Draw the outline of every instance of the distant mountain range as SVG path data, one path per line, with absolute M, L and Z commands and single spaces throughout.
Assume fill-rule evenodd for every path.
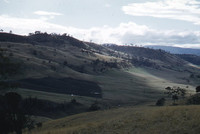
M 173 54 L 191 54 L 200 56 L 200 49 L 185 48 L 176 47 L 168 46 L 144 46 L 146 47 L 156 49 L 160 49 L 164 50 Z

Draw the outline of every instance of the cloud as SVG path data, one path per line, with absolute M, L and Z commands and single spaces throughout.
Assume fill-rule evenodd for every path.
M 132 22 L 127 22 L 129 23 L 121 23 L 119 26 L 115 27 L 111 27 L 107 26 L 92 28 L 88 30 L 85 30 L 86 33 L 90 33 L 85 35 L 87 36 L 84 37 L 86 40 L 91 39 L 95 42 L 102 43 L 115 43 L 119 44 L 130 43 L 129 40 L 127 43 L 124 39 L 123 41 L 123 37 L 127 35 L 128 34 L 136 36 L 144 36 L 147 31 L 154 31 L 144 25 L 138 25 Z
M 2 29 L 7 30 L 12 30 L 12 31 L 17 33 L 18 34 L 28 34 L 29 32 L 33 32 L 37 30 L 45 31 L 50 32 L 54 32 L 58 31 L 59 32 L 63 32 L 67 30 L 69 30 L 65 27 L 58 25 L 50 23 L 42 19 L 30 19 L 20 18 L 12 17 L 5 15 L 1 15 L 0 18 L 0 25 Z
M 4 0 L 4 2 L 9 3 L 11 2 L 8 0 Z
M 191 22 L 197 25 L 200 25 L 200 2 L 196 0 L 159 0 L 161 1 L 154 2 L 136 3 L 128 4 L 127 6 L 123 6 L 122 9 L 123 10 L 125 14 L 136 16 L 149 16 L 159 18 L 164 18 L 180 20 Z
M 181 31 L 171 30 L 159 31 L 155 29 L 152 29 L 145 25 L 139 25 L 133 22 L 123 23 L 120 24 L 116 27 L 105 26 L 99 27 L 95 27 L 88 29 L 83 29 L 67 26 L 63 26 L 56 24 L 54 24 L 42 19 L 30 19 L 18 18 L 4 15 L 0 15 L 0 25 L 2 30 L 7 31 L 12 30 L 13 32 L 14 33 L 27 35 L 28 33 L 33 32 L 37 30 L 44 32 L 53 33 L 53 32 L 58 33 L 67 33 L 81 40 L 89 41 L 92 40 L 93 42 L 100 43 L 108 43 L 125 44 L 148 45 L 168 45 L 172 46 L 193 47 L 200 47 L 200 31 Z
M 107 3 L 106 5 L 105 3 L 105 7 L 109 8 L 110 6 L 111 8 L 111 5 Z
M 47 21 L 48 20 L 56 18 L 55 17 L 55 16 L 59 16 L 63 15 L 63 14 L 55 12 L 39 11 L 35 11 L 34 14 L 39 15 L 41 20 Z
M 43 11 L 35 11 L 34 14 L 42 16 L 59 16 L 63 15 L 63 14 L 55 12 L 51 12 Z

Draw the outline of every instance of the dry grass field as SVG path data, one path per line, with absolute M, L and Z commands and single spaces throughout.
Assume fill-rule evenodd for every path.
M 71 116 L 64 118 L 50 121 L 43 123 L 42 128 L 36 128 L 30 132 L 24 132 L 24 134 L 134 134 L 177 134 L 198 134 L 200 131 L 200 106 L 194 105 L 189 106 L 168 106 L 160 107 L 148 106 L 120 108 L 108 110 L 94 112 L 90 112 Z

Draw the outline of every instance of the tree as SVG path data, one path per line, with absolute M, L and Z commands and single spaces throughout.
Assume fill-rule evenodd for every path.
M 33 126 L 33 122 L 30 118 L 29 116 L 25 115 L 25 114 L 21 106 L 22 97 L 18 94 L 14 92 L 11 92 L 7 93 L 3 96 L 1 96 L 0 103 L 0 122 L 1 128 L 0 126 L 0 131 L 2 134 L 6 134 L 14 132 L 16 132 L 16 134 L 22 134 L 22 129 L 26 128 L 30 128 Z
M 63 63 L 64 66 L 67 66 L 68 64 L 67 60 L 66 62 L 65 60 Z
M 35 34 L 41 34 L 41 31 L 35 31 Z
M 171 97 L 174 102 L 175 103 L 179 98 L 180 97 L 184 98 L 186 93 L 186 90 L 182 88 L 178 87 L 171 87 L 173 88 L 169 87 L 164 88 L 166 89 L 166 92 L 165 93 L 169 95 L 170 97 L 171 95 Z
M 177 94 L 173 94 L 172 97 L 173 102 L 174 100 L 174 105 L 177 99 L 178 100 L 179 99 Z
M 199 93 L 200 91 L 200 86 L 197 86 L 196 89 L 196 93 Z

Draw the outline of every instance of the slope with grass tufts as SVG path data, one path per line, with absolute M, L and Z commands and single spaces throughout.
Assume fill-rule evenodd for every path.
M 10 80 L 21 83 L 21 89 L 17 90 L 25 97 L 29 96 L 36 97 L 43 99 L 42 97 L 48 98 L 48 100 L 56 100 L 56 102 L 61 101 L 70 100 L 72 93 L 78 100 L 80 95 L 85 97 L 85 99 L 81 98 L 79 101 L 85 103 L 85 100 L 92 100 L 99 99 L 100 102 L 107 107 L 121 105 L 137 105 L 152 102 L 154 103 L 158 98 L 162 97 L 164 88 L 168 86 L 175 86 L 188 87 L 188 91 L 194 91 L 196 86 L 200 81 L 198 77 L 190 78 L 191 74 L 195 74 L 195 76 L 199 76 L 199 69 L 192 66 L 186 61 L 172 54 L 163 51 L 137 47 L 125 46 L 104 46 L 93 43 L 85 42 L 81 41 L 69 36 L 63 35 L 51 35 L 44 33 L 36 34 L 29 36 L 22 36 L 4 33 L 0 33 L 0 47 L 4 55 L 13 61 L 20 63 L 20 73 Z M 88 97 L 94 97 L 89 99 Z
M 126 133 L 126 134 L 130 133 L 134 133 L 149 134 L 149 133 L 156 134 L 175 134 L 186 133 L 195 134 L 199 133 L 200 129 L 199 122 L 200 124 L 200 106 L 176 106 L 158 107 L 154 107 L 137 107 L 121 108 L 103 111 L 85 113 L 71 116 L 64 118 L 56 120 L 49 121 L 43 124 L 42 128 L 37 128 L 31 131 L 32 134 L 65 134 L 63 133 L 72 134 L 113 134 L 120 133 L 118 134 Z M 26 134 L 26 132 L 23 133 Z

